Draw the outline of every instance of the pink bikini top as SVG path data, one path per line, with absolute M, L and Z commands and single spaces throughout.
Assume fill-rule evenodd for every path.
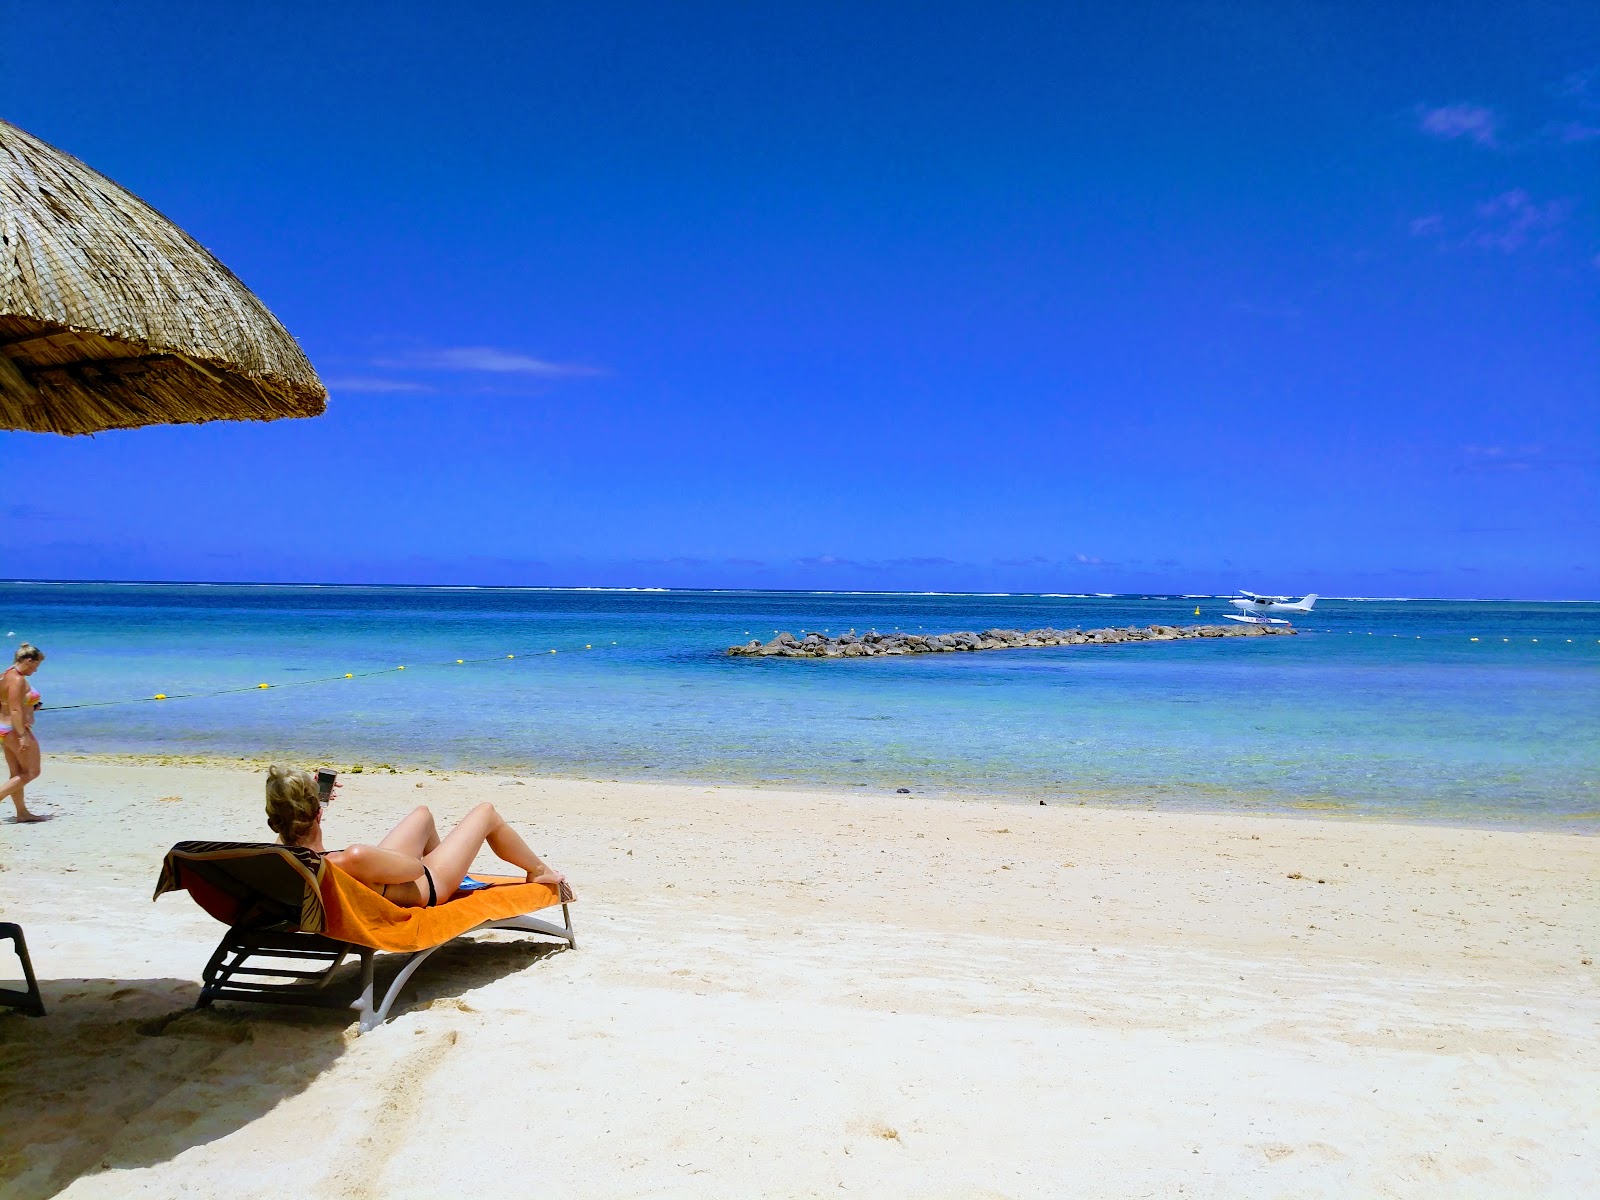
M 38 691 L 30 688 L 26 695 L 26 700 L 30 707 L 36 708 L 40 706 L 42 702 L 42 697 Z M 8 668 L 5 674 L 9 674 L 15 668 Z

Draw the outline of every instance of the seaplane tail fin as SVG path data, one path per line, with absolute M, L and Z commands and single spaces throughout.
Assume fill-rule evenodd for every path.
M 1301 602 L 1301 605 L 1305 610 L 1310 611 L 1318 598 L 1318 594 L 1312 593 L 1306 595 Z

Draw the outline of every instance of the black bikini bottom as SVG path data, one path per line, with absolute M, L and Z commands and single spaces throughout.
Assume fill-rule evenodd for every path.
M 427 866 L 423 864 L 423 870 L 428 886 L 428 897 L 425 907 L 433 907 L 437 905 L 437 894 L 435 884 L 431 872 Z M 382 884 L 374 886 L 376 891 L 387 899 L 387 887 L 400 885 L 396 884 Z

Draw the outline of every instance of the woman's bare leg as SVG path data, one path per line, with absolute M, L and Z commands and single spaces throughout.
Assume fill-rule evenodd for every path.
M 419 806 L 398 824 L 379 844 L 383 848 L 395 850 L 422 859 L 440 846 L 440 842 L 432 812 L 425 806 Z
M 0 742 L 3 749 L 8 778 L 4 784 L 0 786 L 0 797 L 12 799 L 18 810 L 19 820 L 26 810 L 25 800 L 22 795 L 27 780 L 25 770 L 14 749 L 14 736 L 5 736 Z
M 546 865 L 505 821 L 491 803 L 483 803 L 472 809 L 459 825 L 446 836 L 433 851 L 422 856 L 433 877 L 438 897 L 441 901 L 455 892 L 470 869 L 472 862 L 485 843 L 502 860 L 526 872 L 529 881 L 557 880 L 561 877 Z
M 29 746 L 19 753 L 14 744 L 15 736 L 6 736 L 0 743 L 3 747 L 9 779 L 0 787 L 0 798 L 10 798 L 15 806 L 17 823 L 29 823 L 49 820 L 52 814 L 35 814 L 28 810 L 25 799 L 25 786 L 41 774 L 40 748 L 36 738 L 31 738 Z

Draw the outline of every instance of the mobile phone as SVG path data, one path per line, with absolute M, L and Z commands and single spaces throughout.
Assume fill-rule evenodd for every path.
M 320 798 L 324 802 L 329 801 L 337 776 L 337 772 L 326 768 L 317 770 L 317 785 Z

